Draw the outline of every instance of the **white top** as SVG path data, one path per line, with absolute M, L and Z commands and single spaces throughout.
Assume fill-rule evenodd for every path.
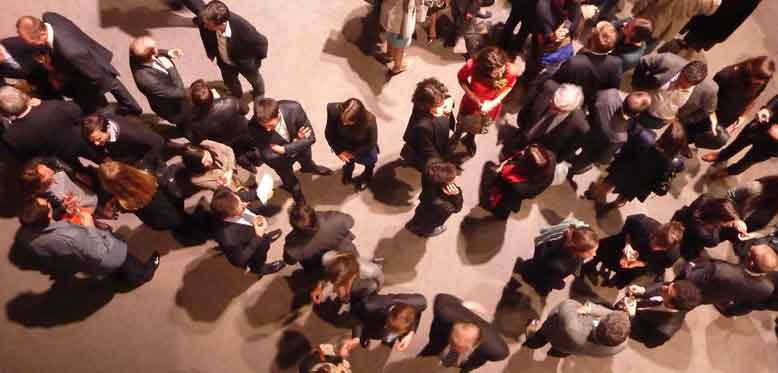
M 231 29 L 228 21 L 225 30 L 223 33 L 218 31 L 216 32 L 217 38 L 218 50 L 221 57 L 222 61 L 230 65 L 235 65 L 231 59 L 228 53 L 227 46 L 227 39 L 231 37 Z
M 290 135 L 289 135 L 283 115 L 284 114 L 280 114 L 281 119 L 280 120 L 274 128 L 275 132 L 287 141 L 291 141 Z
M 675 88 L 674 86 L 680 74 L 678 74 L 667 83 L 651 94 L 652 104 L 648 111 L 653 116 L 661 119 L 670 120 L 675 117 L 679 109 L 687 102 L 691 95 L 694 88 L 693 86 L 688 88 L 683 89 Z

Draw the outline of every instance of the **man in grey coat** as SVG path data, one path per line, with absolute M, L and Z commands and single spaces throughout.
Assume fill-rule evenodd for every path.
M 625 349 L 630 331 L 630 320 L 625 312 L 615 311 L 602 306 L 590 303 L 581 304 L 577 301 L 569 299 L 556 306 L 549 314 L 547 319 L 536 333 L 527 339 L 524 345 L 535 350 L 551 343 L 552 347 L 548 355 L 562 358 L 571 355 L 584 355 L 596 357 L 612 356 Z
M 17 241 L 39 259 L 45 270 L 57 275 L 73 275 L 79 272 L 98 277 L 117 274 L 133 286 L 138 286 L 151 280 L 159 263 L 159 254 L 155 252 L 147 263 L 143 263 L 127 252 L 127 244 L 109 232 L 95 228 L 92 216 L 87 213 L 79 212 L 80 225 L 67 220 L 53 221 L 52 205 L 45 198 L 36 198 L 25 206 L 19 217 L 22 228 L 17 237 Z

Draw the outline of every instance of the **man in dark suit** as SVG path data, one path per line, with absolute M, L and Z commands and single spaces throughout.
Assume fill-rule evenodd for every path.
M 679 277 L 689 280 L 697 286 L 702 292 L 702 304 L 714 304 L 717 309 L 726 315 L 726 309 L 734 304 L 745 305 L 754 305 L 762 303 L 770 297 L 774 291 L 775 285 L 765 273 L 775 271 L 778 267 L 778 258 L 773 250 L 766 246 L 752 246 L 749 260 L 742 266 L 715 259 L 701 258 L 687 264 Z
M 221 71 L 223 79 L 233 96 L 241 98 L 243 93 L 238 76 L 239 74 L 246 78 L 253 89 L 253 97 L 258 98 L 264 97 L 265 90 L 264 81 L 259 71 L 263 59 L 267 57 L 268 49 L 268 41 L 266 37 L 258 32 L 249 22 L 229 10 L 225 4 L 217 0 L 208 3 L 199 13 L 199 21 L 198 25 L 204 46 L 209 59 L 215 59 Z
M 450 159 L 452 154 L 452 146 L 449 132 L 455 129 L 455 121 L 452 113 L 454 102 L 444 84 L 434 78 L 428 78 L 417 84 L 412 100 L 414 105 L 412 113 L 403 136 L 405 143 L 401 151 L 402 158 L 409 162 L 418 170 L 423 173 L 431 160 L 446 161 Z
M 59 276 L 71 276 L 77 273 L 83 273 L 94 276 L 103 276 L 116 273 L 133 286 L 138 286 L 151 280 L 159 264 L 160 256 L 155 252 L 147 263 L 142 263 L 128 252 L 127 243 L 117 238 L 110 232 L 96 228 L 91 214 L 82 211 L 79 216 L 82 223 L 76 224 L 66 220 L 54 221 L 52 205 L 45 198 L 36 198 L 26 205 L 19 217 L 22 227 L 16 239 L 42 262 L 43 269 Z
M 330 250 L 358 252 L 353 242 L 356 237 L 350 230 L 354 225 L 354 219 L 348 214 L 338 211 L 324 211 L 316 212 L 312 207 L 302 204 L 295 204 L 289 209 L 289 220 L 293 230 L 285 237 L 284 254 L 284 259 L 287 264 L 292 265 L 299 262 L 305 270 L 309 270 L 321 268 L 321 259 L 323 254 Z
M 90 114 L 107 105 L 104 94 L 110 91 L 119 105 L 118 113 L 137 115 L 142 114 L 142 109 L 118 79 L 119 73 L 111 64 L 113 53 L 87 35 L 71 21 L 58 13 L 47 12 L 42 15 L 42 20 L 31 16 L 23 16 L 17 22 L 17 32 L 26 43 L 36 46 L 47 46 L 50 51 L 50 67 L 56 76 L 53 85 L 79 104 L 86 114 Z
M 2 134 L 2 140 L 21 161 L 38 156 L 49 156 L 58 158 L 73 166 L 77 165 L 79 156 L 91 158 L 94 153 L 82 138 L 78 124 L 82 113 L 80 108 L 75 103 L 56 100 L 49 100 L 43 101 L 33 98 L 11 86 L 0 87 L 0 116 L 10 119 L 10 125 Z
M 532 143 L 538 143 L 555 153 L 558 162 L 571 160 L 575 153 L 582 145 L 586 135 L 590 128 L 585 115 L 581 108 L 584 98 L 582 89 L 576 85 L 568 84 L 560 84 L 552 80 L 547 80 L 543 85 L 540 92 L 530 105 L 524 107 L 519 114 L 518 121 L 521 130 L 516 139 L 512 149 L 520 149 Z
M 267 254 L 271 243 L 280 237 L 281 231 L 275 230 L 265 234 L 268 224 L 267 220 L 248 209 L 248 201 L 243 201 L 239 195 L 223 187 L 214 194 L 211 203 L 211 210 L 221 221 L 215 222 L 214 233 L 214 238 L 220 246 L 220 249 L 231 264 L 248 272 L 264 275 L 275 273 L 285 267 L 285 263 L 279 260 L 267 263 Z
M 462 373 L 473 371 L 482 366 L 488 361 L 500 361 L 506 359 L 509 354 L 509 349 L 498 333 L 488 322 L 466 307 L 462 300 L 448 294 L 437 294 L 434 303 L 434 316 L 429 335 L 429 343 L 419 355 L 424 356 L 438 355 L 443 365 L 447 367 L 459 367 Z
M 588 40 L 587 46 L 576 55 L 567 60 L 554 75 L 553 79 L 559 83 L 570 83 L 582 87 L 589 112 L 593 111 L 598 92 L 607 89 L 616 89 L 620 87 L 623 73 L 621 59 L 610 54 L 615 46 L 617 35 L 614 26 L 607 22 L 599 22 Z
M 659 53 L 642 57 L 635 68 L 632 83 L 633 89 L 648 91 L 652 97 L 652 106 L 639 117 L 640 122 L 645 128 L 657 129 L 661 128 L 675 119 L 680 108 L 689 100 L 696 85 L 702 83 L 707 75 L 707 65 L 700 61 L 690 61 L 671 53 Z
M 99 164 L 106 158 L 131 164 L 137 167 L 154 171 L 159 170 L 164 163 L 163 154 L 165 142 L 164 138 L 146 127 L 143 123 L 131 121 L 126 118 L 116 117 L 110 117 L 100 114 L 95 114 L 84 117 L 81 121 L 81 131 L 84 138 L 96 148 L 96 157 L 92 160 Z
M 241 155 L 251 143 L 248 133 L 249 120 L 244 116 L 248 111 L 248 107 L 240 99 L 230 96 L 215 98 L 214 93 L 203 80 L 199 79 L 192 83 L 189 88 L 192 105 L 192 113 L 190 120 L 185 129 L 185 135 L 192 143 L 197 144 L 204 140 L 211 140 L 228 145 L 238 154 L 238 162 L 243 166 L 252 170 L 255 166 L 244 166 Z
M 725 127 L 720 124 L 716 115 L 716 111 L 718 103 L 718 94 L 719 88 L 717 83 L 712 79 L 706 79 L 695 85 L 689 98 L 680 108 L 677 113 L 677 117 L 683 125 L 686 131 L 689 143 L 695 144 L 697 148 L 714 149 L 718 149 L 724 146 L 729 139 L 729 134 Z
M 298 102 L 285 100 L 279 101 L 268 98 L 256 98 L 254 105 L 254 115 L 249 130 L 255 149 L 255 159 L 261 159 L 277 172 L 280 177 L 286 190 L 290 192 L 297 203 L 305 202 L 298 179 L 294 174 L 293 167 L 294 163 L 299 162 L 302 167 L 301 171 L 321 175 L 331 175 L 332 171 L 322 166 L 316 165 L 312 158 L 311 146 L 315 143 L 316 139 L 312 126 L 305 112 Z
M 341 348 L 341 356 L 346 356 L 360 344 L 365 348 L 369 347 L 370 339 L 378 339 L 384 344 L 401 352 L 406 350 L 415 335 L 421 319 L 421 315 L 427 307 L 426 298 L 421 294 L 372 294 L 357 301 L 351 313 L 356 316 L 357 322 L 352 328 L 352 338 L 344 343 Z
M 152 110 L 162 118 L 174 124 L 185 124 L 188 114 L 186 97 L 187 93 L 185 86 L 173 61 L 182 55 L 182 51 L 178 49 L 158 49 L 155 41 L 146 35 L 132 41 L 130 48 L 130 66 L 132 74 L 138 88 L 146 97 Z
M 644 287 L 632 285 L 627 288 L 627 297 L 616 303 L 616 308 L 622 308 L 630 314 L 632 328 L 630 334 L 631 338 L 642 343 L 649 348 L 654 348 L 664 344 L 683 326 L 686 315 L 693 309 L 702 303 L 702 296 L 698 287 L 688 280 L 677 280 L 666 283 L 657 283 Z

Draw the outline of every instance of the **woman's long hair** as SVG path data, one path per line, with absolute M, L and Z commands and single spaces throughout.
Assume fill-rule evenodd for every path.
M 474 58 L 474 64 L 475 76 L 480 80 L 490 82 L 493 87 L 497 89 L 503 88 L 508 85 L 505 76 L 507 72 L 509 60 L 506 53 L 498 47 L 487 47 L 478 52 L 478 53 Z M 492 71 L 503 67 L 506 69 L 501 76 L 496 78 L 491 76 Z
M 740 217 L 732 202 L 726 198 L 716 198 L 705 195 L 703 195 L 699 204 L 694 208 L 693 212 L 694 216 L 700 219 L 707 227 L 720 227 L 722 223 L 724 223 L 740 219 Z
M 101 164 L 98 170 L 98 177 L 103 188 L 115 197 L 123 209 L 130 211 L 135 211 L 144 207 L 152 200 L 157 191 L 158 185 L 156 177 L 148 172 L 118 161 L 106 161 Z
M 361 139 L 366 135 L 367 131 L 368 123 L 367 123 L 369 115 L 363 103 L 358 98 L 350 98 L 337 106 L 340 113 L 341 124 L 346 121 L 353 122 L 353 125 L 344 127 L 350 130 L 356 138 Z
M 325 269 L 326 278 L 332 283 L 336 289 L 343 288 L 350 292 L 349 282 L 358 276 L 359 272 L 359 264 L 355 255 L 350 252 L 341 252 L 336 255 L 336 257 Z
M 182 162 L 190 173 L 194 175 L 201 175 L 205 173 L 209 170 L 215 167 L 215 161 L 209 168 L 202 164 L 202 160 L 206 152 L 211 152 L 208 149 L 200 145 L 189 144 L 185 146 L 181 155 L 182 159 Z M 213 158 L 213 153 L 210 154 Z

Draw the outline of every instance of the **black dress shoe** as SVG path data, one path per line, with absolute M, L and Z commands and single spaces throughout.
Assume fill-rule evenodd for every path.
M 332 175 L 333 171 L 323 166 L 317 165 L 313 165 L 311 166 L 302 168 L 302 170 L 300 171 L 307 173 L 311 173 L 324 176 Z
M 285 267 L 286 265 L 287 264 L 283 262 L 285 261 L 275 261 L 270 263 L 264 264 L 262 269 L 260 273 L 258 274 L 263 275 L 267 275 L 275 273 L 279 271 Z
M 273 242 L 280 238 L 282 234 L 282 232 L 280 229 L 276 229 L 276 230 L 271 231 L 266 234 L 270 238 L 271 242 Z

